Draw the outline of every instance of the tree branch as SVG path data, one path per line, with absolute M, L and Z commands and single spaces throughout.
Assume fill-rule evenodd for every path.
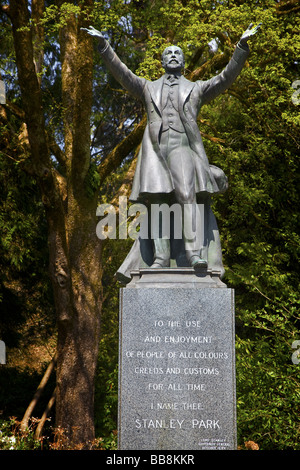
M 57 355 L 55 354 L 48 366 L 46 371 L 38 387 L 34 396 L 27 409 L 21 422 L 20 430 L 25 433 L 28 427 L 28 422 L 33 411 L 39 399 L 43 392 L 51 374 L 54 369 L 55 366 L 57 361 Z
M 46 139 L 42 100 L 41 92 L 35 68 L 34 61 L 32 34 L 31 29 L 28 28 L 29 22 L 29 17 L 28 6 L 26 0 L 11 0 L 10 5 L 13 30 L 14 42 L 18 72 L 18 78 L 21 90 L 26 124 L 27 124 L 28 134 L 36 174 L 43 178 L 45 177 L 44 168 L 46 167 L 50 169 L 51 163 Z
M 99 168 L 100 184 L 102 184 L 106 177 L 108 177 L 122 162 L 131 151 L 141 142 L 142 138 L 146 125 L 146 116 L 144 116 L 140 122 L 127 137 L 126 137 L 112 150 L 104 161 Z
M 213 58 L 206 62 L 201 66 L 189 74 L 188 78 L 192 81 L 195 81 L 199 79 L 202 79 L 204 75 L 212 71 L 213 70 L 217 70 L 223 68 L 227 65 L 229 59 L 228 54 L 224 54 L 218 53 L 220 54 L 216 54 Z
M 65 168 L 66 164 L 66 158 L 64 153 L 56 142 L 54 137 L 53 134 L 48 130 L 50 129 L 45 129 L 46 137 L 49 148 L 57 160 L 60 165 L 64 168 Z M 16 105 L 12 103 L 9 101 L 6 102 L 6 107 L 23 121 L 23 122 L 26 127 L 25 118 L 25 112 L 20 108 Z M 28 131 L 27 133 L 27 139 L 28 137 Z M 28 146 L 29 144 L 29 139 L 28 141 Z M 24 136 L 24 131 L 23 134 Z
M 66 161 L 71 163 L 67 166 L 71 177 L 76 179 L 75 185 L 78 189 L 81 185 L 78 181 L 83 182 L 90 167 L 90 118 L 92 102 L 93 47 L 92 38 L 79 29 L 88 24 L 83 11 L 81 15 L 77 16 L 71 13 L 67 19 L 66 24 L 60 31 L 60 38 L 62 69 L 62 97 L 64 112 L 65 144 Z M 93 4 L 93 0 L 85 0 L 85 8 L 92 8 Z
M 50 399 L 44 412 L 36 429 L 34 437 L 35 439 L 39 439 L 41 435 L 42 431 L 43 428 L 47 418 L 48 414 L 55 402 L 56 396 L 56 387 Z
M 45 36 L 44 27 L 40 20 L 42 19 L 45 7 L 45 3 L 44 0 L 32 0 L 32 13 L 33 35 L 33 42 L 34 62 L 39 85 L 41 84 L 41 76 L 42 68 L 44 60 L 44 40 Z
M 48 131 L 46 131 L 47 140 L 49 147 L 50 150 L 53 154 L 60 165 L 65 169 L 66 165 L 66 159 L 65 154 L 61 149 L 55 140 L 55 139 L 52 134 Z
M 299 2 L 298 0 L 289 0 L 285 2 L 282 2 L 284 1 L 278 3 L 275 7 L 276 9 L 276 13 L 279 15 L 288 14 L 292 12 L 296 11 L 300 9 Z
M 137 157 L 137 156 L 139 148 L 138 146 L 135 157 L 132 161 L 128 170 L 124 178 L 121 186 L 115 195 L 111 202 L 112 205 L 116 206 L 116 212 L 118 212 L 118 201 L 120 196 L 125 196 L 129 197 L 129 194 L 131 190 L 132 183 L 134 176 L 136 167 Z

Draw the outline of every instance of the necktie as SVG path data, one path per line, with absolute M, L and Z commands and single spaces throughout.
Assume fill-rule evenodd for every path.
M 169 75 L 167 78 L 168 81 L 172 83 L 177 79 L 177 77 L 173 75 Z

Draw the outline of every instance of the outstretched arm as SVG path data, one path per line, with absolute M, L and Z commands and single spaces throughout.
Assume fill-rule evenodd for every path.
M 222 72 L 209 80 L 202 82 L 198 82 L 202 89 L 202 104 L 205 104 L 215 98 L 231 86 L 241 71 L 249 54 L 249 47 L 247 42 L 252 36 L 256 34 L 262 24 L 260 23 L 254 27 L 251 23 L 241 37 L 230 61 Z
M 98 49 L 106 66 L 118 82 L 131 94 L 137 98 L 143 99 L 143 92 L 146 81 L 145 79 L 139 77 L 129 70 L 127 66 L 121 61 L 115 52 L 114 52 L 109 43 L 103 36 L 102 33 L 95 29 L 95 28 L 91 26 L 88 28 L 80 28 L 83 30 L 87 31 L 87 33 L 98 38 Z

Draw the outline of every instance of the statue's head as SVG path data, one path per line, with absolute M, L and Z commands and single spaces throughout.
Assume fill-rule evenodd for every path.
M 181 71 L 184 67 L 185 62 L 184 57 L 184 55 L 182 49 L 177 46 L 169 46 L 163 51 L 162 56 L 162 62 L 161 60 L 162 65 L 166 72 L 170 73 L 171 72 L 177 72 Z

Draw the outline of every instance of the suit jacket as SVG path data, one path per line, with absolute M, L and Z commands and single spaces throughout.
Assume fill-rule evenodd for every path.
M 137 76 L 122 63 L 109 44 L 107 43 L 104 49 L 99 51 L 108 69 L 125 89 L 135 97 L 143 101 L 147 112 L 148 119 L 137 163 L 130 200 L 135 201 L 142 200 L 150 195 L 172 193 L 175 189 L 167 163 L 160 153 L 159 142 L 159 135 L 162 124 L 161 98 L 162 94 L 163 77 L 153 82 Z M 212 100 L 225 90 L 230 87 L 242 69 L 249 53 L 249 47 L 245 48 L 238 44 L 228 64 L 221 73 L 206 81 L 199 80 L 192 82 L 181 76 L 179 83 L 178 111 L 188 137 L 195 169 L 195 193 L 203 192 L 214 193 L 224 192 L 227 188 L 227 178 L 221 169 L 209 164 L 197 123 L 197 119 L 201 106 Z

